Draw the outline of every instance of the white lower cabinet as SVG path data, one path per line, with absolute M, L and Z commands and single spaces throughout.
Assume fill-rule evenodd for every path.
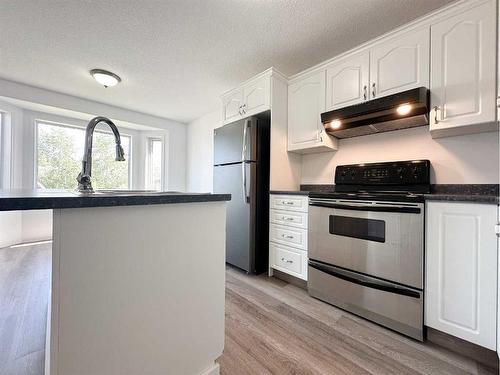
M 305 280 L 307 279 L 307 252 L 303 251 L 287 246 L 285 246 L 271 242 L 270 245 L 270 260 L 273 268 Z
M 497 240 L 494 227 L 497 222 L 497 205 L 487 204 L 443 202 L 427 202 L 426 207 L 426 251 L 425 324 L 428 326 L 492 350 L 496 350 L 497 273 Z
M 270 233 L 269 256 L 269 274 L 272 275 L 273 269 L 283 272 L 307 281 L 307 264 L 308 260 L 307 249 L 308 203 L 308 197 L 301 195 L 274 195 L 272 194 L 270 198 L 271 203 L 270 216 Z

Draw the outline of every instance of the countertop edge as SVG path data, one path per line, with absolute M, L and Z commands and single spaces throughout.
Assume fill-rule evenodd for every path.
M 454 202 L 475 203 L 498 204 L 500 203 L 500 197 L 493 195 L 485 195 L 451 194 L 425 194 L 424 197 L 425 201 L 441 201 Z
M 11 211 L 53 209 L 87 208 L 129 206 L 171 204 L 193 203 L 214 202 L 223 202 L 231 200 L 231 194 L 176 194 L 174 195 L 138 196 L 133 195 L 127 196 L 101 196 L 83 197 L 79 196 L 51 197 L 36 196 L 32 197 L 8 197 L 0 198 L 0 211 Z
M 270 194 L 277 195 L 296 195 L 307 196 L 309 195 L 309 191 L 302 191 L 304 190 L 298 191 L 279 190 L 272 190 L 271 189 Z

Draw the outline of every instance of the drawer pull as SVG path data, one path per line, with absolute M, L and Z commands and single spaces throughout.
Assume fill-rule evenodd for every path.
M 282 262 L 291 263 L 289 264 L 293 263 L 293 260 L 286 260 L 283 256 L 281 259 Z
M 284 215 L 282 220 L 287 221 L 294 221 L 294 218 L 292 217 L 286 217 Z
M 295 236 L 282 234 L 282 237 L 286 239 L 293 239 L 294 237 Z
M 295 203 L 292 201 L 282 201 L 282 204 L 287 205 L 292 205 Z

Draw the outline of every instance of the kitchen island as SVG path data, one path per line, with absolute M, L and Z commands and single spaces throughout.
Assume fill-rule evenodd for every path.
M 219 367 L 215 360 L 222 354 L 224 343 L 225 220 L 225 205 L 230 196 L 225 194 L 133 193 L 80 195 L 72 192 L 57 192 L 39 193 L 22 190 L 0 191 L 0 211 L 40 209 L 53 209 L 52 289 L 49 310 L 46 356 L 46 375 L 188 374 L 219 374 Z

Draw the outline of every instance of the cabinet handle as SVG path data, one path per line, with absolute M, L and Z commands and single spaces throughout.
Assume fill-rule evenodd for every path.
M 282 262 L 290 263 L 294 263 L 293 262 L 292 260 L 287 260 L 283 257 L 281 258 Z
M 363 96 L 364 100 L 367 100 L 367 85 L 364 85 L 363 90 Z
M 282 237 L 286 239 L 293 239 L 294 237 L 295 236 L 282 234 Z
M 438 116 L 439 106 L 435 106 L 433 107 L 434 113 L 434 120 L 435 124 L 438 124 L 439 123 Z
M 294 218 L 292 217 L 286 217 L 284 215 L 282 220 L 287 221 L 294 221 Z
M 239 109 L 238 111 L 241 117 L 242 114 L 242 107 L 240 104 Z
M 242 106 L 242 110 L 243 114 L 246 114 L 246 109 L 245 111 L 246 104 L 243 104 Z
M 282 201 L 282 204 L 287 205 L 293 205 L 293 202 L 291 201 Z
M 372 85 L 372 97 L 375 98 L 376 96 L 376 85 L 374 82 Z

